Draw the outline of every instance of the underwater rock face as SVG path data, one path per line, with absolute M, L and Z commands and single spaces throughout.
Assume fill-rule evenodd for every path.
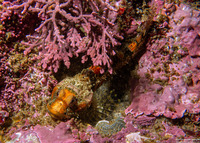
M 142 143 L 142 138 L 144 140 L 149 139 L 140 135 L 140 132 L 134 132 L 136 133 L 131 133 L 127 135 L 126 136 L 126 143 L 137 142 L 138 143 Z
M 23 143 L 28 142 L 41 143 L 37 135 L 38 134 L 32 131 L 28 131 L 26 132 L 18 132 L 13 135 L 14 137 L 14 139 L 10 141 L 6 142 L 7 143 L 11 143 L 18 142 Z
M 71 126 L 68 124 L 70 124 L 69 122 L 65 123 L 63 122 L 59 124 L 54 128 L 50 127 L 46 127 L 38 125 L 35 126 L 34 129 L 29 129 L 25 131 L 22 129 L 12 135 L 11 136 L 12 140 L 5 143 L 11 143 L 15 142 L 24 143 L 30 142 L 39 143 L 49 143 L 62 142 L 69 143 L 76 142 L 80 142 L 80 140 L 73 138 L 73 136 L 70 129 Z
M 9 77 L 5 80 L 3 70 L 7 66 L 1 65 L 0 80 L 0 85 L 7 85 L 6 88 L 1 90 L 3 96 L 0 99 L 0 125 L 7 126 L 10 121 L 12 111 L 8 112 L 3 110 L 8 106 L 4 101 L 8 101 L 10 106 L 15 108 L 11 110 L 17 111 L 23 109 L 27 111 L 27 117 L 22 114 L 18 114 L 19 118 L 13 119 L 9 129 L 3 132 L 0 127 L 0 143 L 4 135 L 8 133 L 10 138 L 6 143 L 20 142 L 21 143 L 33 142 L 38 143 L 67 143 L 80 142 L 103 143 L 107 142 L 116 143 L 123 143 L 142 142 L 147 140 L 147 142 L 177 142 L 177 140 L 186 142 L 190 139 L 194 141 L 199 137 L 198 127 L 195 131 L 185 130 L 178 124 L 173 124 L 165 118 L 174 119 L 183 117 L 186 112 L 193 113 L 192 122 L 200 123 L 200 95 L 199 91 L 200 85 L 200 56 L 199 47 L 200 40 L 199 36 L 200 32 L 200 27 L 199 18 L 200 12 L 191 8 L 190 6 L 183 4 L 166 4 L 161 0 L 151 0 L 160 5 L 157 12 L 161 10 L 168 18 L 170 22 L 166 21 L 160 26 L 172 28 L 162 38 L 158 38 L 147 42 L 147 50 L 141 58 L 139 62 L 139 68 L 137 72 L 140 77 L 138 84 L 131 94 L 132 103 L 125 111 L 126 115 L 119 113 L 120 115 L 124 115 L 124 121 L 116 119 L 113 124 L 105 120 L 99 122 L 96 126 L 84 125 L 73 118 L 65 122 L 55 121 L 49 116 L 45 107 L 50 94 L 51 88 L 55 85 L 57 81 L 51 77 L 52 73 L 44 72 L 36 68 L 31 67 L 23 77 L 21 72 L 20 75 L 17 90 L 4 81 L 12 83 L 13 78 L 9 76 L 12 74 L 5 74 Z M 30 105 L 35 110 L 27 110 L 19 105 L 24 102 Z M 136 23 L 129 32 L 135 34 L 139 24 Z M 23 100 L 19 102 L 17 94 L 20 94 Z M 0 63 L 4 63 L 5 56 L 1 55 L 2 58 Z M 27 121 L 27 129 L 23 122 L 22 118 Z M 38 106 L 36 109 L 34 101 L 37 101 Z M 10 92 L 13 93 L 8 96 L 4 93 Z M 111 103 L 105 97 L 104 101 Z M 121 105 L 119 111 L 124 111 Z M 165 117 L 156 117 L 164 114 Z M 104 134 L 109 137 L 102 136 L 102 132 Z M 35 119 L 33 123 L 31 118 Z M 134 78 L 131 82 L 135 82 Z M 52 66 L 53 64 L 47 65 Z M 16 123 L 21 122 L 21 124 Z
M 138 73 L 140 77 L 139 82 L 131 96 L 133 100 L 130 106 L 125 110 L 126 114 L 132 113 L 136 117 L 142 114 L 159 116 L 162 115 L 172 119 L 179 118 L 183 117 L 184 113 L 187 112 L 196 114 L 200 112 L 200 95 L 199 91 L 200 85 L 200 39 L 199 35 L 200 31 L 200 22 L 199 11 L 193 9 L 187 5 L 181 3 L 180 6 L 176 6 L 176 11 L 172 13 L 167 15 L 169 19 L 169 25 L 170 29 L 166 37 L 164 37 L 159 40 L 153 40 L 147 44 L 147 51 L 141 58 L 139 62 L 139 66 Z

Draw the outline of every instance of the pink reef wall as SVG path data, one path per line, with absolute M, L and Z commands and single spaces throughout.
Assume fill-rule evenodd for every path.
M 169 21 L 168 25 L 170 29 L 163 38 L 158 39 L 150 41 L 147 45 L 147 52 L 143 55 L 139 61 L 139 68 L 136 72 L 140 75 L 139 83 L 135 89 L 132 93 L 132 102 L 130 106 L 125 110 L 126 114 L 130 113 L 134 115 L 135 117 L 142 114 L 160 116 L 158 115 L 163 115 L 169 118 L 173 119 L 182 117 L 186 111 L 190 113 L 198 114 L 200 111 L 200 106 L 199 102 L 200 94 L 199 90 L 200 86 L 200 36 L 199 38 L 200 30 L 200 19 L 199 15 L 200 13 L 198 10 L 194 10 L 189 6 L 184 4 L 180 4 L 180 6 L 174 5 L 169 6 L 167 5 L 165 6 L 169 9 L 174 7 L 174 12 L 167 14 Z M 163 10 L 167 11 L 167 8 Z

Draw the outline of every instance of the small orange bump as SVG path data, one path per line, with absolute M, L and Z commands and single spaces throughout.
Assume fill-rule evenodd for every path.
M 120 15 L 124 14 L 125 10 L 125 8 L 122 8 L 122 7 L 118 9 L 118 14 Z
M 91 70 L 96 74 L 100 74 L 100 70 L 103 69 L 99 66 L 92 66 L 88 68 Z
M 131 43 L 128 47 L 131 52 L 132 52 L 136 49 L 137 45 L 137 43 L 135 41 Z
M 139 34 L 135 39 L 128 47 L 131 52 L 135 52 L 134 51 L 137 47 L 140 42 L 141 44 L 142 37 L 143 36 Z

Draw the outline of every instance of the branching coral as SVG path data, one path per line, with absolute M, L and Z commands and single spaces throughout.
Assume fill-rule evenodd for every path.
M 29 41 L 23 44 L 30 46 L 25 52 L 25 54 L 29 53 L 33 48 L 38 47 L 40 51 L 39 54 L 38 59 L 41 59 L 40 65 L 45 69 L 54 70 L 54 72 L 57 72 L 59 67 L 60 61 L 63 60 L 65 65 L 69 68 L 70 64 L 70 57 L 82 55 L 82 63 L 88 60 L 88 57 L 90 57 L 94 65 L 98 65 L 107 66 L 110 73 L 112 73 L 111 63 L 112 64 L 111 56 L 115 55 L 114 47 L 120 44 L 119 40 L 124 38 L 118 34 L 118 32 L 114 22 L 115 22 L 117 15 L 117 10 L 107 2 L 99 1 L 94 1 L 90 0 L 86 1 L 78 0 L 66 0 L 62 1 L 54 0 L 56 1 L 47 0 L 49 1 L 41 0 L 29 0 L 18 5 L 14 5 L 8 9 L 24 14 L 29 12 L 38 14 L 38 17 L 42 19 L 42 23 L 36 30 L 36 34 L 29 36 L 28 35 Z

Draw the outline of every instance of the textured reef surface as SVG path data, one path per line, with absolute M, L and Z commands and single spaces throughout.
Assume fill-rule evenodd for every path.
M 0 0 L 0 143 L 80 143 L 103 143 L 107 142 L 116 143 L 169 142 L 200 142 L 200 22 L 200 3 L 193 0 L 146 0 L 142 1 L 134 0 L 16 0 Z

